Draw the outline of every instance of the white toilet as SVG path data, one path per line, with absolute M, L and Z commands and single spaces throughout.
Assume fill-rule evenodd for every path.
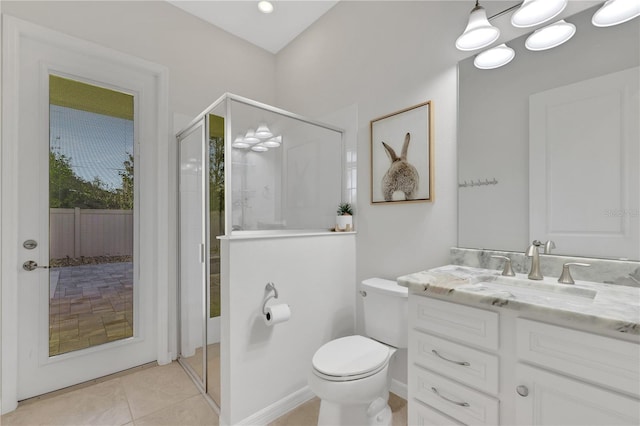
M 312 359 L 313 367 L 308 379 L 310 388 L 321 400 L 318 424 L 322 426 L 351 425 L 355 426 L 374 425 L 390 426 L 392 416 L 388 401 L 390 381 L 389 370 L 389 363 L 398 348 L 406 348 L 408 341 L 407 308 L 408 300 L 408 290 L 393 281 L 375 278 L 362 281 L 360 292 L 363 300 L 365 333 L 368 337 L 357 335 L 339 338 L 325 344 L 317 350 Z

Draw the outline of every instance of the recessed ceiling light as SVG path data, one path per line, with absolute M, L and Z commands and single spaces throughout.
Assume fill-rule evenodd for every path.
M 263 13 L 268 14 L 273 12 L 274 8 L 273 4 L 269 1 L 265 0 L 262 0 L 258 2 L 258 9 Z

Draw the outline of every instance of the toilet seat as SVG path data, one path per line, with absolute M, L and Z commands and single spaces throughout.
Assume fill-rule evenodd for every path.
M 385 368 L 392 353 L 389 347 L 374 340 L 357 335 L 337 339 L 327 343 L 317 350 L 312 359 L 314 374 L 326 380 L 333 381 L 345 381 L 356 380 L 374 375 Z

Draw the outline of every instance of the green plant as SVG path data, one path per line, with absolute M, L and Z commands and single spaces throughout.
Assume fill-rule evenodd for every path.
M 340 203 L 337 210 L 337 215 L 341 216 L 344 215 L 353 215 L 353 211 L 352 207 L 350 203 Z

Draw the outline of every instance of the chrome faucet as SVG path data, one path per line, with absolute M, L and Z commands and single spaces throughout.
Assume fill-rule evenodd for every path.
M 540 272 L 540 268 L 539 247 L 543 245 L 540 241 L 534 240 L 525 253 L 527 257 L 532 257 L 530 273 L 529 271 L 528 278 L 532 280 L 541 280 L 544 278 Z

